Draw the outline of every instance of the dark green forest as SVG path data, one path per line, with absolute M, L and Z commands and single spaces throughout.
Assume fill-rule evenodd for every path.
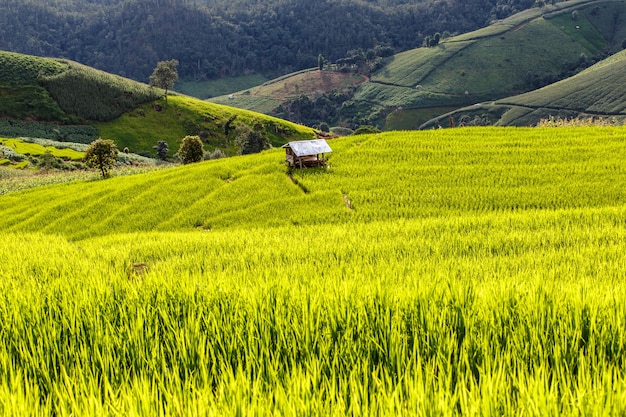
M 181 63 L 178 69 L 181 79 L 202 80 L 256 73 L 270 77 L 317 65 L 319 53 L 331 62 L 345 57 L 351 50 L 385 47 L 392 48 L 397 52 L 421 46 L 426 37 L 445 32 L 452 34 L 470 31 L 535 5 L 535 0 L 218 0 L 48 0 L 1 0 L 0 5 L 0 49 L 42 56 L 63 57 L 110 72 L 145 82 L 159 60 L 176 59 Z

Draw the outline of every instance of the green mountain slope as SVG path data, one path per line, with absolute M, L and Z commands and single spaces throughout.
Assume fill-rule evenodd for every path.
M 626 50 L 610 57 L 570 78 L 528 93 L 505 98 L 492 102 L 460 109 L 440 118 L 436 118 L 426 123 L 423 127 L 447 126 L 450 117 L 457 121 L 479 119 L 486 123 L 504 126 L 525 126 L 537 124 L 541 119 L 556 118 L 581 118 L 596 117 L 623 122 L 626 118 Z
M 319 114 L 317 122 L 348 125 L 373 124 L 389 129 L 415 129 L 428 120 L 453 109 L 484 101 L 489 101 L 533 90 L 570 76 L 593 63 L 626 34 L 625 29 L 616 23 L 626 11 L 624 2 L 608 0 L 574 0 L 527 10 L 500 21 L 480 30 L 441 40 L 436 46 L 407 51 L 386 59 L 383 66 L 372 73 L 369 82 L 354 84 L 351 92 L 342 91 L 348 96 L 334 108 L 325 102 L 318 105 L 315 97 L 327 91 L 321 85 L 315 94 L 311 95 L 311 113 Z M 255 90 L 253 95 L 237 94 L 231 102 L 236 106 L 268 112 L 267 100 L 259 107 L 261 97 L 274 98 L 269 92 Z M 283 100 L 292 103 L 302 93 L 293 88 L 294 93 Z M 283 78 L 278 84 L 287 86 L 298 83 Z M 319 106 L 333 108 L 336 112 L 319 112 Z M 222 97 L 211 100 L 218 103 L 226 103 L 229 99 Z M 283 114 L 274 99 L 275 114 Z
M 224 127 L 229 119 L 235 117 L 232 128 L 240 123 L 251 124 L 256 120 L 260 121 L 273 144 L 280 145 L 290 139 L 313 137 L 313 130 L 271 117 L 205 102 L 185 96 L 171 96 L 167 100 L 162 98 L 163 92 L 140 83 L 66 60 L 45 58 L 0 51 L 0 135 L 40 137 L 63 141 L 88 143 L 100 136 L 114 140 L 120 149 L 126 147 L 137 153 L 152 153 L 152 147 L 160 140 L 166 140 L 172 153 L 177 150 L 179 141 L 186 135 L 200 135 L 210 149 L 225 149 L 227 140 Z M 234 152 L 231 139 L 230 154 Z

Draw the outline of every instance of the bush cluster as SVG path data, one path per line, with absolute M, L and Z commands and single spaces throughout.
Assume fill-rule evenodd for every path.
M 53 99 L 45 88 L 37 85 L 13 85 L 9 86 L 0 84 L 0 115 L 9 115 L 17 119 L 28 119 L 54 121 L 66 124 L 81 123 L 77 119 L 66 114 Z
M 30 163 L 39 168 L 46 170 L 55 170 L 68 171 L 83 170 L 87 168 L 82 162 L 76 161 L 67 161 L 62 158 L 54 156 L 51 152 L 47 151 L 47 152 L 37 157 L 30 157 L 29 160 Z
M 25 155 L 19 153 L 10 147 L 0 144 L 0 159 L 7 159 L 14 162 L 20 162 L 24 160 L 26 158 Z
M 204 153 L 204 160 L 210 160 L 221 159 L 226 157 L 226 154 L 220 149 L 215 149 L 214 151 L 210 152 L 208 151 Z
M 58 149 L 70 149 L 74 150 L 78 152 L 84 152 L 88 149 L 88 144 L 69 142 L 64 142 L 47 139 L 43 138 L 23 137 L 18 138 L 25 142 L 37 144 L 46 147 L 52 146 Z
M 0 121 L 0 135 L 10 137 L 43 137 L 62 142 L 70 142 L 88 144 L 98 138 L 98 131 L 96 127 L 87 125 L 71 125 L 65 126 L 52 123 L 38 122 L 29 122 L 12 119 L 4 119 Z

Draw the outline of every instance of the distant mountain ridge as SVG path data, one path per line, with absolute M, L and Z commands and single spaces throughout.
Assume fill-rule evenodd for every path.
M 373 71 L 367 81 L 358 80 L 328 91 L 320 84 L 316 92 L 304 96 L 298 88 L 305 84 L 303 73 L 292 77 L 282 77 L 279 82 L 271 82 L 233 95 L 234 98 L 219 97 L 211 100 L 263 112 L 310 125 L 327 124 L 353 128 L 367 123 L 389 130 L 400 129 L 417 129 L 429 120 L 463 107 L 478 103 L 495 101 L 534 90 L 572 76 L 622 49 L 626 42 L 626 2 L 619 0 L 572 0 L 523 11 L 479 30 L 439 40 L 435 45 L 409 50 L 384 59 Z M 492 124 L 499 120 L 499 116 L 479 113 L 484 107 L 475 108 L 469 124 Z M 449 121 L 446 115 L 445 125 L 468 124 L 467 118 Z M 294 91 L 279 100 L 276 96 L 276 85 L 282 86 L 282 92 Z
M 157 60 L 179 59 L 181 78 L 200 80 L 254 73 L 262 73 L 272 77 L 316 65 L 319 53 L 333 61 L 342 57 L 350 50 L 374 48 L 378 45 L 387 45 L 401 51 L 422 45 L 424 37 L 440 32 L 461 33 L 482 27 L 495 19 L 500 19 L 532 6 L 535 0 L 325 0 L 321 1 L 299 0 L 233 0 L 57 0 L 42 2 L 38 0 L 3 0 L 0 4 L 0 49 L 40 56 L 64 57 L 100 69 L 145 82 Z

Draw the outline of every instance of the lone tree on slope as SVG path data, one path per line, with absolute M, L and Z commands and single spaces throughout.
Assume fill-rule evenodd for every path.
M 167 95 L 169 88 L 173 87 L 174 84 L 178 78 L 177 65 L 178 67 L 179 61 L 174 59 L 167 61 L 161 61 L 157 63 L 157 65 L 149 79 L 151 85 L 165 90 L 165 97 L 167 102 Z
M 112 140 L 97 139 L 97 140 L 91 143 L 86 151 L 84 159 L 87 165 L 97 167 L 101 172 L 102 178 L 106 178 L 109 176 L 111 167 L 115 165 L 117 161 L 118 150 L 115 144 Z

